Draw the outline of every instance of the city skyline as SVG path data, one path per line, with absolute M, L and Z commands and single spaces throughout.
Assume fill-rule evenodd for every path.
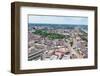
M 61 60 L 76 59 L 83 58 L 81 59 L 88 58 L 88 17 L 83 17 L 61 16 L 53 16 L 33 15 L 29 15 L 28 28 L 28 61 L 37 60 Z

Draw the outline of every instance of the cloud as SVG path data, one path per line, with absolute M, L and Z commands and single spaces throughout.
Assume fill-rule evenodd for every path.
M 88 18 L 86 17 L 78 17 L 72 16 L 74 17 L 70 16 L 50 16 L 36 15 L 30 15 L 29 18 L 29 23 L 42 23 L 55 24 L 76 24 L 87 25 L 88 23 Z

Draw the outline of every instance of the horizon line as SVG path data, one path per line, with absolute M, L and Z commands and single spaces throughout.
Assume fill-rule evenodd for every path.
M 60 24 L 54 23 L 55 26 L 55 24 L 60 25 L 86 25 L 87 27 L 88 23 L 87 25 L 85 24 Z M 49 23 L 27 23 L 30 24 L 51 24 Z M 54 24 L 52 23 L 51 23 L 52 25 Z

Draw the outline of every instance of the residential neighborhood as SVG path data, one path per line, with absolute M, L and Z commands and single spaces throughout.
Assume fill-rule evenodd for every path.
M 73 59 L 77 59 L 88 58 L 88 33 L 82 28 L 77 27 L 77 26 L 73 28 L 56 28 L 56 29 L 52 27 L 53 28 L 51 28 L 47 26 L 37 26 L 33 25 L 35 26 L 29 27 L 28 32 L 28 59 L 29 61 L 34 60 L 62 60 Z M 71 26 L 70 24 L 69 26 Z

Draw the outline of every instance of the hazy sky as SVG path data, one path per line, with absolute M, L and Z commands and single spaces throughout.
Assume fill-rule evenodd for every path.
M 52 24 L 77 24 L 84 25 L 88 25 L 88 18 L 86 17 L 82 17 L 68 16 L 46 16 L 40 15 L 42 16 L 38 15 L 30 15 L 28 21 L 29 19 L 29 23 L 39 23 Z

